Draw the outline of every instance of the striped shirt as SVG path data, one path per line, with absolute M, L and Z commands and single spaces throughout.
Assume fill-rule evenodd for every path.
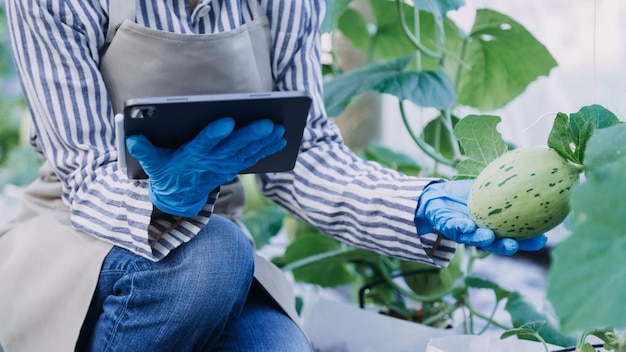
M 118 169 L 112 108 L 98 67 L 106 37 L 108 0 L 7 0 L 7 16 L 14 59 L 31 114 L 31 143 L 55 169 L 63 184 L 63 198 L 70 210 L 73 225 L 81 231 L 156 261 L 181 244 L 190 241 L 210 219 L 216 195 L 212 195 L 201 213 L 193 218 L 151 218 L 153 207 L 149 200 L 146 180 L 130 180 Z M 324 0 L 259 0 L 269 19 L 272 36 L 272 68 L 278 90 L 299 90 L 311 92 L 314 100 L 297 163 L 292 172 L 265 174 L 260 176 L 262 190 L 268 197 L 329 235 L 356 247 L 373 250 L 383 254 L 443 266 L 450 260 L 455 246 L 451 241 L 438 239 L 435 234 L 417 235 L 414 220 L 417 200 L 422 190 L 432 179 L 407 176 L 359 158 L 343 144 L 338 128 L 327 117 L 324 109 L 320 57 L 320 27 L 326 5 Z M 147 27 L 178 33 L 213 33 L 233 30 L 251 19 L 245 0 L 203 0 L 191 14 L 186 0 L 146 0 L 137 2 L 136 22 Z

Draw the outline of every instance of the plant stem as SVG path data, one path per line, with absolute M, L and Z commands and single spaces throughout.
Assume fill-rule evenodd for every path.
M 444 66 L 446 57 L 445 42 L 445 37 L 444 22 L 442 17 L 436 16 L 435 17 L 436 32 L 438 41 L 438 45 L 442 52 L 439 61 L 440 69 L 445 70 Z
M 483 259 L 487 257 L 492 253 L 485 251 L 481 253 L 480 254 L 476 248 L 477 247 L 470 246 L 468 250 L 470 255 L 468 261 L 468 263 L 466 271 L 466 276 L 471 276 L 473 271 L 473 267 L 476 260 Z
M 319 261 L 339 256 L 339 257 L 348 253 L 360 251 L 358 249 L 352 248 L 344 248 L 346 249 L 341 249 L 322 253 L 292 262 L 282 267 L 281 270 L 286 272 L 291 271 L 314 264 Z M 363 258 L 362 261 L 368 261 Z
M 416 301 L 427 302 L 439 301 L 445 296 L 449 294 L 454 288 L 454 286 L 449 289 L 434 295 L 420 295 L 416 293 L 397 284 L 394 280 L 394 278 L 391 272 L 396 266 L 394 264 L 392 258 L 386 257 L 381 258 L 381 265 L 377 266 L 373 266 L 372 269 L 377 270 L 382 277 L 389 286 L 401 294 L 408 298 L 412 299 Z
M 582 349 L 585 344 L 588 337 L 590 336 L 594 336 L 598 338 L 603 342 L 607 349 L 612 351 L 619 352 L 626 352 L 626 334 L 618 335 L 612 327 L 608 327 L 603 329 L 591 329 L 583 331 L 580 335 L 578 339 L 576 347 L 576 351 Z
M 445 55 L 443 53 L 438 53 L 431 51 L 422 44 L 420 40 L 420 21 L 419 23 L 420 10 L 414 5 L 414 19 L 415 33 L 411 32 L 407 24 L 405 19 L 402 0 L 396 0 L 399 20 L 403 31 L 406 37 L 413 43 L 417 50 L 416 58 L 418 71 L 421 70 L 421 53 L 433 58 L 439 60 L 440 69 L 444 70 L 444 63 Z M 406 118 L 403 103 L 399 101 L 400 109 L 404 124 L 411 137 L 418 146 L 424 152 L 435 161 L 435 173 L 439 162 L 448 166 L 455 167 L 456 163 L 446 158 L 439 152 L 440 148 L 439 142 L 437 139 L 435 149 L 430 146 L 414 134 Z M 460 160 L 460 152 L 456 138 L 453 132 L 452 119 L 449 109 L 442 112 L 442 123 L 446 128 L 451 141 L 454 154 L 454 160 Z M 436 17 L 435 20 L 437 39 L 437 45 L 444 51 L 445 38 L 443 18 Z M 440 138 L 439 133 L 435 133 L 435 139 Z
M 450 138 L 452 150 L 453 150 L 454 160 L 461 160 L 461 154 L 457 138 L 454 134 L 454 128 L 451 114 L 450 109 L 443 110 L 441 115 L 442 117 L 442 123 L 446 129 L 448 134 Z
M 575 169 L 577 170 L 579 174 L 584 172 L 584 166 L 580 164 L 574 164 Z
M 341 72 L 341 70 L 338 65 L 339 59 L 337 53 L 337 48 L 336 41 L 333 37 L 331 40 L 331 45 L 330 54 L 332 58 L 332 60 L 330 66 L 332 68 L 332 72 L 333 76 L 339 75 Z
M 622 334 L 620 338 L 617 340 L 615 350 L 617 352 L 626 352 L 626 334 Z
M 432 316 L 428 318 L 425 318 L 422 322 L 423 325 L 429 325 L 449 315 L 453 312 L 458 308 L 456 304 L 449 304 L 443 310 Z
M 478 331 L 478 335 L 480 335 L 484 333 L 492 324 L 494 320 L 493 319 L 498 308 L 500 303 L 500 301 L 496 301 L 496 302 L 487 322 L 487 323 L 479 333 Z
M 433 145 L 435 150 L 440 151 L 441 151 L 441 124 L 435 124 L 435 129 Z M 436 174 L 438 173 L 438 167 L 439 163 L 436 161 L 433 169 L 433 173 Z
M 414 25 L 415 31 L 414 33 L 415 37 L 421 39 L 420 15 L 420 11 L 418 7 L 414 5 Z M 422 69 L 422 56 L 421 51 L 417 50 L 416 51 L 416 67 L 417 71 L 421 71 Z
M 419 38 L 416 38 L 409 28 L 406 22 L 404 14 L 403 4 L 403 0 L 396 0 L 397 9 L 398 9 L 399 20 L 401 24 L 402 29 L 404 33 L 407 37 L 418 50 L 424 54 L 434 59 L 440 60 L 443 56 L 442 54 L 434 52 L 427 48 L 420 42 Z
M 406 129 L 410 135 L 412 139 L 421 150 L 427 155 L 436 161 L 448 166 L 455 167 L 455 162 L 446 158 L 429 145 L 422 139 L 415 134 L 409 124 L 404 107 L 402 101 L 399 101 L 399 106 L 402 119 Z
M 469 334 L 474 335 L 475 335 L 474 328 L 474 318 L 473 309 L 467 304 L 465 305 L 468 310 L 469 314 Z
M 539 340 L 539 341 L 543 346 L 545 350 L 545 352 L 550 352 L 547 345 L 545 340 L 543 339 L 539 333 L 535 333 L 533 336 Z
M 510 330 L 511 328 L 504 325 L 488 317 L 477 311 L 468 304 L 466 304 L 467 309 L 470 311 L 470 315 L 473 315 L 486 321 L 492 324 L 493 325 L 498 327 L 504 330 Z M 470 320 L 471 322 L 471 318 L 470 316 Z M 474 333 L 472 332 L 470 331 L 470 333 Z
M 371 65 L 374 61 L 374 57 L 375 49 L 376 37 L 375 35 L 371 35 L 368 44 L 368 48 L 366 60 L 366 65 Z
M 466 52 L 468 40 L 466 37 L 462 42 L 461 50 L 458 59 L 459 61 L 454 81 L 454 88 L 458 95 L 459 90 L 460 80 L 461 75 L 464 64 L 463 64 Z

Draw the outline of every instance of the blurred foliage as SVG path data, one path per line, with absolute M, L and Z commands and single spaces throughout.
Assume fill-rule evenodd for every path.
M 16 72 L 12 60 L 4 6 L 4 2 L 0 0 L 0 189 L 7 184 L 24 185 L 32 181 L 37 175 L 37 169 L 41 161 L 31 147 L 27 145 L 24 131 L 28 122 L 26 105 L 20 89 Z
M 5 164 L 11 150 L 19 144 L 20 138 L 20 120 L 12 117 L 11 111 L 12 109 L 11 103 L 7 102 L 3 96 L 0 96 L 0 165 Z

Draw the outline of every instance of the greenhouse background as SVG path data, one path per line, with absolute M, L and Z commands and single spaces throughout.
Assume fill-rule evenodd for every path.
M 542 77 L 530 85 L 524 93 L 503 108 L 490 113 L 503 117 L 499 129 L 505 139 L 519 146 L 545 144 L 556 112 L 572 113 L 588 104 L 601 104 L 613 112 L 623 121 L 626 116 L 626 39 L 626 2 L 619 0 L 526 0 L 522 1 L 502 0 L 468 0 L 465 7 L 450 14 L 451 18 L 469 30 L 476 9 L 486 7 L 508 14 L 522 24 L 540 41 L 545 45 L 559 64 L 547 77 Z M 0 91 L 0 227 L 7 224 L 15 214 L 21 188 L 36 176 L 38 159 L 26 144 L 27 116 L 8 51 L 6 27 L 3 16 L 4 1 L 0 0 Z M 546 267 L 531 261 L 513 261 L 506 258 L 491 258 L 477 266 L 476 271 L 494 279 L 505 286 L 527 294 L 537 305 L 541 305 L 545 296 L 545 284 Z M 384 146 L 410 154 L 415 147 L 405 133 L 400 120 L 386 117 L 377 136 Z M 551 241 L 558 242 L 567 232 L 557 228 Z M 276 242 L 265 251 L 268 256 L 280 249 L 281 243 Z M 389 104 L 384 110 L 386 115 L 393 116 L 394 104 Z
M 490 8 L 508 15 L 526 27 L 538 40 L 544 44 L 559 64 L 547 77 L 542 77 L 532 83 L 524 93 L 502 109 L 491 113 L 502 116 L 501 132 L 505 139 L 521 146 L 545 144 L 555 113 L 560 112 L 569 113 L 577 111 L 583 106 L 591 104 L 601 104 L 622 118 L 626 115 L 626 71 L 624 67 L 626 60 L 626 3 L 618 0 L 583 0 L 579 1 L 563 0 L 544 1 L 540 0 L 516 1 L 492 0 L 468 0 L 463 8 L 449 15 L 455 22 L 469 31 L 476 8 Z M 399 121 L 395 124 L 383 124 L 382 141 L 396 149 L 402 149 L 405 143 L 397 137 Z

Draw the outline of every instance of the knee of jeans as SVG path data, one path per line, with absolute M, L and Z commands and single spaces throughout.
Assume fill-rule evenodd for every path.
M 253 247 L 246 235 L 237 225 L 230 221 L 221 217 L 213 216 L 210 221 L 208 226 L 200 232 L 197 236 L 184 246 L 190 247 L 184 256 L 182 265 L 186 268 L 184 275 L 189 277 L 185 280 L 189 291 L 189 295 L 199 299 L 209 294 L 212 301 L 220 297 L 226 300 L 244 299 L 252 282 L 254 270 Z

